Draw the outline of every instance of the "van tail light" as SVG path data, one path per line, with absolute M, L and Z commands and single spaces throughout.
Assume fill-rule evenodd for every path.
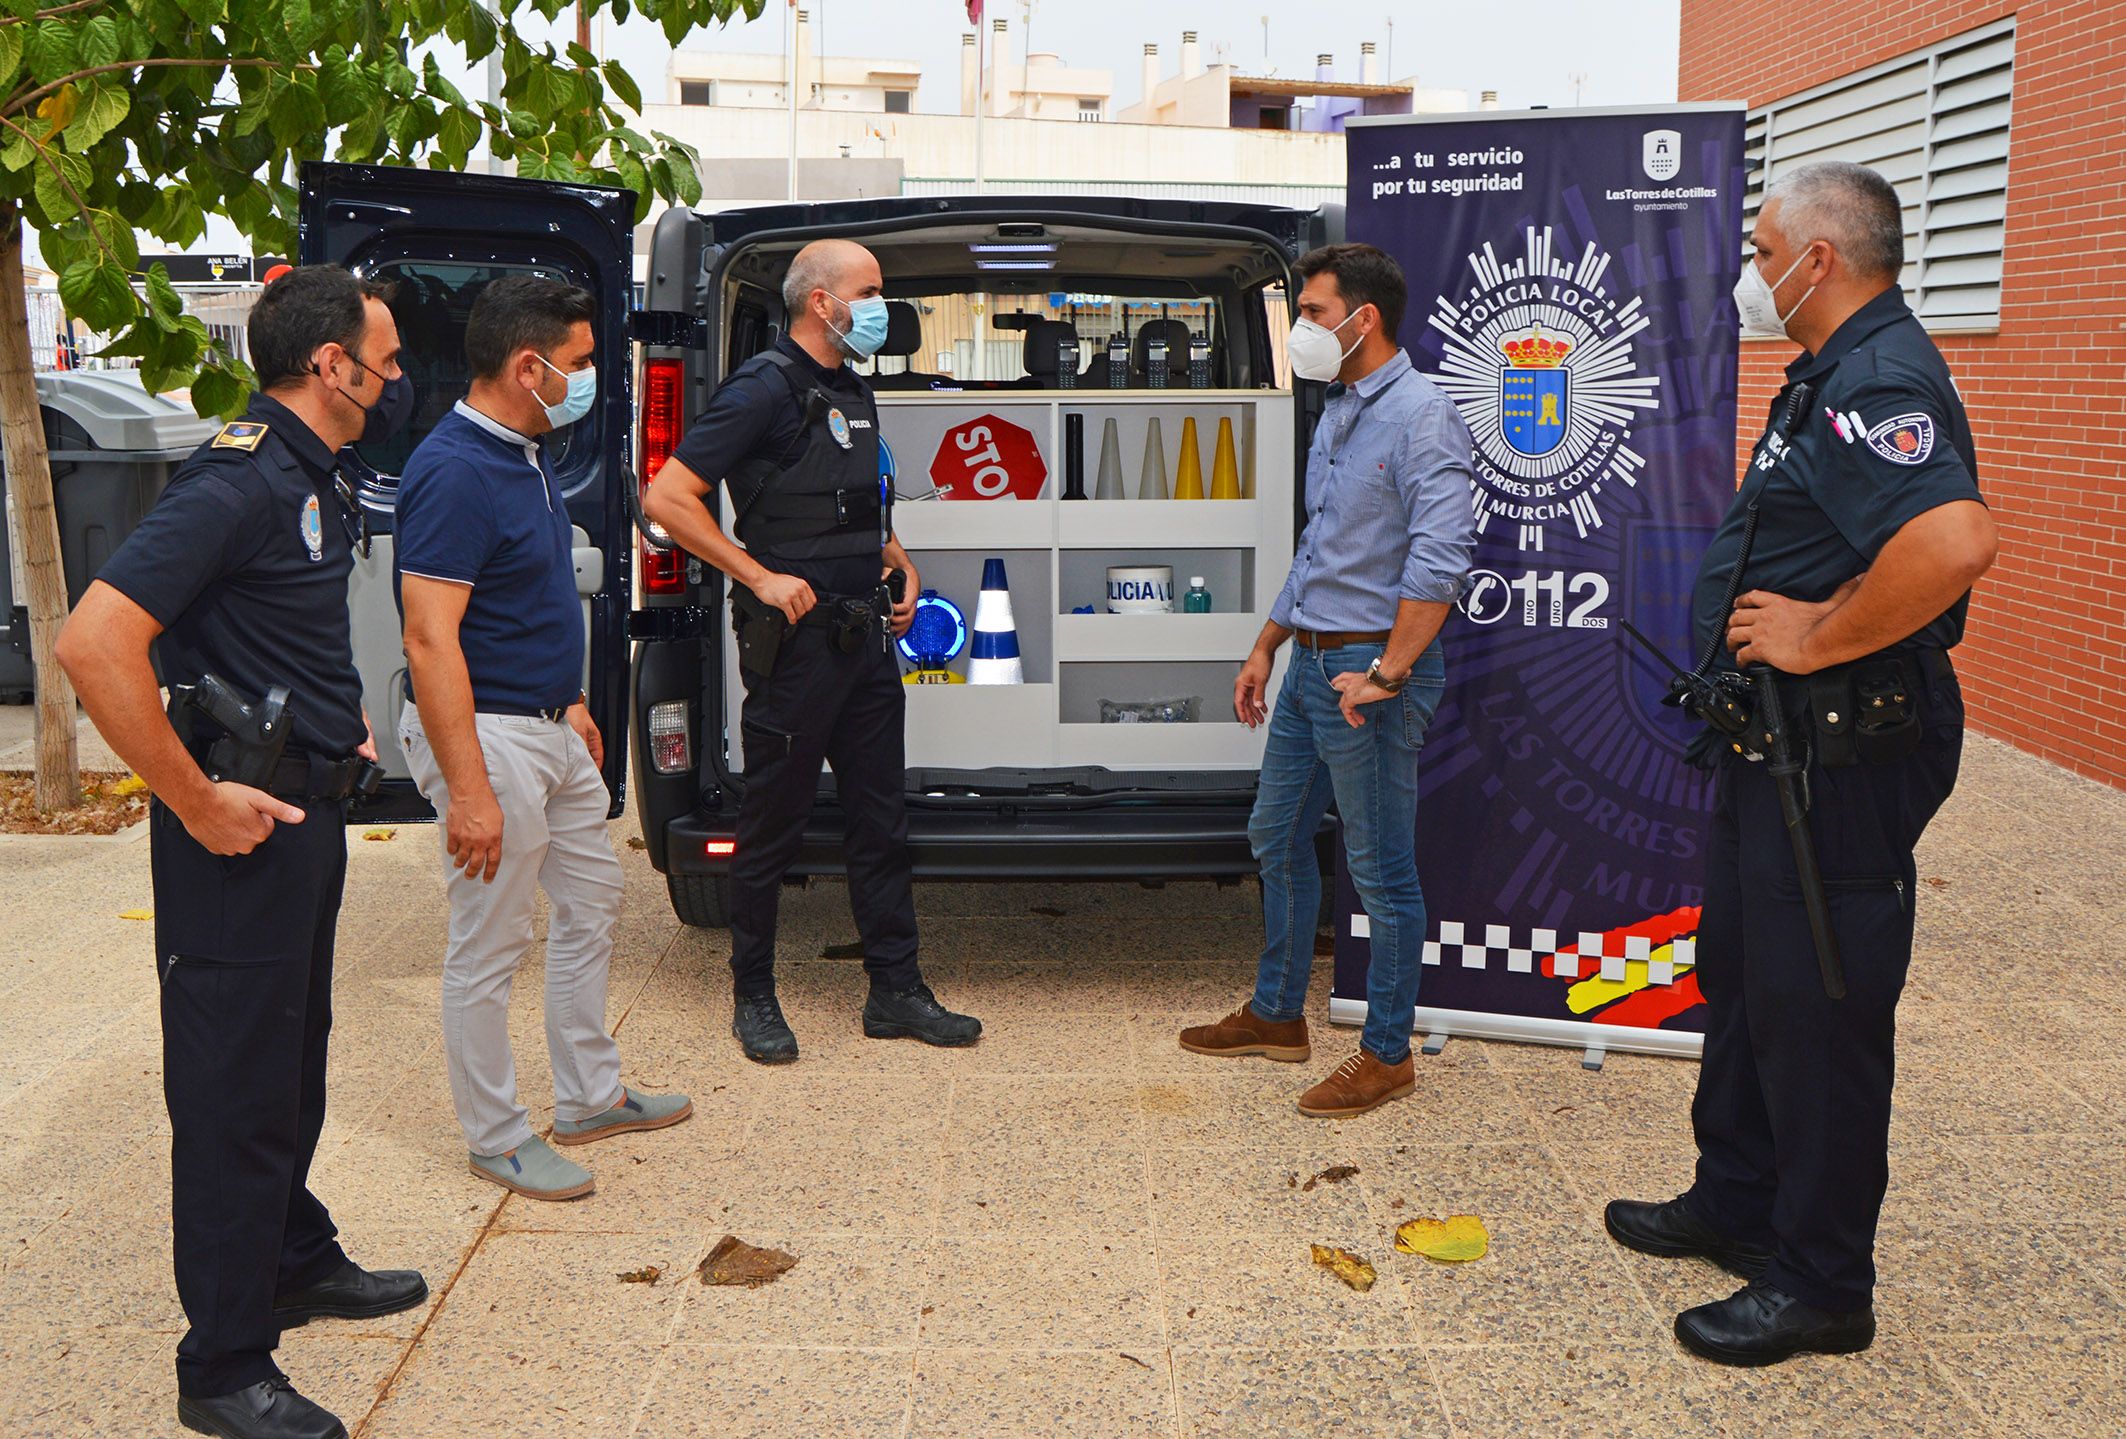
M 648 359 L 644 366 L 640 490 L 645 497 L 652 480 L 675 449 L 680 437 L 683 362 L 676 359 Z M 655 595 L 683 594 L 686 587 L 686 556 L 679 548 L 660 549 L 642 545 L 639 549 L 643 593 Z M 650 528 L 660 542 L 669 542 L 669 536 L 652 522 Z
M 667 775 L 689 772 L 693 768 L 686 701 L 654 703 L 648 710 L 647 728 L 652 766 L 658 774 Z
M 735 840 L 708 840 L 705 845 L 705 852 L 708 857 L 717 858 L 728 858 L 734 856 L 737 846 Z

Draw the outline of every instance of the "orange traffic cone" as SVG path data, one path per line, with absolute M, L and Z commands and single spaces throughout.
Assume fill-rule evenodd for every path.
M 1232 422 L 1230 417 L 1221 416 L 1213 461 L 1210 498 L 1220 500 L 1233 500 L 1242 498 L 1237 466 Z
M 1184 420 L 1175 485 L 1174 498 L 1181 500 L 1200 500 L 1206 498 L 1195 416 L 1187 416 Z

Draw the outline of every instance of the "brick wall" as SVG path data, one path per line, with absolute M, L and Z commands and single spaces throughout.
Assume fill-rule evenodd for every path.
M 1682 100 L 1744 99 L 1755 107 L 2013 14 L 2016 30 L 2001 323 L 1997 334 L 1936 336 L 1972 415 L 1984 490 L 2001 526 L 2001 559 L 1975 592 L 1965 644 L 1956 652 L 1975 728 L 2112 785 L 2126 786 L 2126 461 L 2126 6 L 2115 0 L 2039 0 L 2019 7 L 1994 0 L 1848 0 L 1836 6 L 1751 6 L 1682 0 L 1679 92 Z M 1742 349 L 1739 455 L 1747 458 L 1791 348 L 1780 342 L 1746 341 Z

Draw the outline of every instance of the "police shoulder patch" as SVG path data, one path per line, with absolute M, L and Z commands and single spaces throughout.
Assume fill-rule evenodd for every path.
M 1870 449 L 1886 460 L 1903 465 L 1917 465 L 1929 458 L 1935 441 L 1936 427 L 1933 418 L 1923 412 L 1910 412 L 1893 417 L 1875 426 L 1867 432 L 1866 441 Z
M 268 431 L 266 423 L 251 421 L 236 421 L 226 423 L 211 443 L 212 448 L 230 448 L 248 452 L 256 450 Z

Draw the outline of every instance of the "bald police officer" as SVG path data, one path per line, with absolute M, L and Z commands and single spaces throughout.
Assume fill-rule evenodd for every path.
M 795 1061 L 798 1047 L 775 996 L 773 965 L 779 889 L 812 814 L 823 760 L 832 763 L 845 820 L 849 892 L 871 984 L 862 1024 L 870 1037 L 911 1037 L 947 1047 L 974 1043 L 980 1021 L 945 1010 L 922 980 L 907 850 L 904 740 L 905 691 L 884 637 L 909 628 L 918 590 L 915 566 L 893 534 L 881 476 L 876 407 L 868 384 L 845 363 L 875 355 L 887 335 L 879 262 L 859 244 L 836 240 L 808 244 L 793 257 L 782 285 L 786 333 L 772 348 L 735 369 L 652 482 L 645 508 L 678 542 L 734 580 L 733 615 L 740 632 L 746 770 L 732 868 L 734 1031 L 748 1057 L 763 1064 Z M 722 530 L 709 508 L 716 484 L 732 484 L 738 544 Z M 904 597 L 889 606 L 881 582 L 896 569 L 906 572 Z
M 318 1317 L 372 1318 L 420 1304 L 428 1289 L 417 1272 L 368 1272 L 348 1258 L 307 1178 L 323 1122 L 334 937 L 345 871 L 346 804 L 375 757 L 352 655 L 346 592 L 361 521 L 335 455 L 356 439 L 382 440 L 403 427 L 412 405 L 393 318 L 376 291 L 334 266 L 291 270 L 262 292 L 248 321 L 249 346 L 262 388 L 244 414 L 180 465 L 156 506 L 100 573 L 60 636 L 57 653 L 100 732 L 151 788 L 151 851 L 167 1106 L 172 1120 L 173 1244 L 177 1289 L 191 1327 L 177 1348 L 178 1418 L 187 1429 L 233 1439 L 337 1439 L 341 1421 L 294 1390 L 271 1358 L 282 1330 Z M 149 653 L 157 639 L 164 674 L 175 689 L 213 677 L 248 702 L 286 688 L 286 751 L 251 784 L 230 782 L 250 726 L 221 731 L 203 716 L 189 716 L 185 739 L 166 717 Z
M 1701 653 L 1727 667 L 1767 666 L 1777 673 L 1790 731 L 1806 763 L 1803 793 L 1848 992 L 1827 993 L 1773 777 L 1719 744 L 1715 813 L 1697 959 L 1709 1019 L 1693 1119 L 1699 1157 L 1691 1188 L 1668 1203 L 1611 1202 L 1606 1227 L 1619 1242 L 1648 1254 L 1704 1256 L 1750 1282 L 1732 1297 L 1684 1311 L 1674 1324 L 1682 1344 L 1714 1362 L 1758 1366 L 1805 1352 L 1856 1352 L 1873 1342 L 1874 1233 L 1887 1182 L 1895 1013 L 1912 952 L 1915 842 L 1955 783 L 1964 713 L 1948 650 L 1961 640 L 1970 588 L 1995 559 L 1996 528 L 1978 490 L 1971 430 L 1946 365 L 1896 286 L 1905 251 L 1899 198 L 1882 176 L 1857 165 L 1825 161 L 1784 174 L 1768 191 L 1736 295 L 1746 334 L 1788 337 L 1801 345 L 1734 503 L 1701 563 L 1692 614 Z

